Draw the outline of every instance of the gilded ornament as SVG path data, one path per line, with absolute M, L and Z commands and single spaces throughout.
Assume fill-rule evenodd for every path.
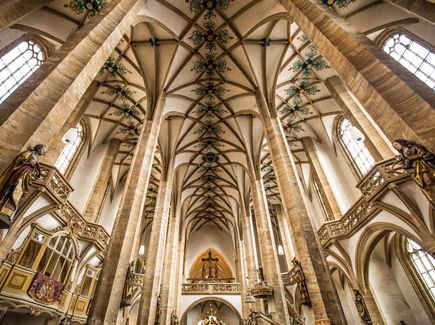
M 47 151 L 46 145 L 39 144 L 21 153 L 11 164 L 0 177 L 0 229 L 8 229 L 12 221 L 12 215 L 16 212 L 20 199 L 28 194 L 30 182 L 41 177 L 41 169 L 39 163 L 39 158 L 45 155 Z
M 393 147 L 400 153 L 395 158 L 395 163 L 393 167 L 394 170 L 402 170 L 406 172 L 412 173 L 412 177 L 417 184 L 434 205 L 435 201 L 435 156 L 428 148 L 413 141 L 401 139 L 398 139 L 392 142 Z

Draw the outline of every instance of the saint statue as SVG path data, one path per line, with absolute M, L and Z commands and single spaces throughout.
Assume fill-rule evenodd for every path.
M 47 151 L 46 145 L 38 144 L 16 157 L 12 163 L 0 177 L 0 229 L 9 229 L 12 220 L 11 217 L 17 209 L 20 199 L 27 194 L 31 180 L 38 179 L 41 175 L 41 171 L 39 163 L 39 157 L 45 155 Z
M 124 285 L 122 299 L 121 304 L 121 308 L 131 305 L 131 301 L 136 289 L 135 287 L 134 280 L 135 275 L 134 274 L 134 261 L 132 261 L 129 265 L 127 272 L 126 279 Z
M 413 178 L 418 185 L 434 204 L 435 200 L 435 155 L 428 149 L 424 146 L 410 140 L 398 139 L 393 142 L 393 147 L 400 153 L 396 157 L 396 161 L 395 165 L 399 165 L 393 169 L 401 169 L 413 172 Z

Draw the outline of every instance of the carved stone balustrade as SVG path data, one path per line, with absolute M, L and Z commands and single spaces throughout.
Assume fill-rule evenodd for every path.
M 38 187 L 43 187 L 51 194 L 61 203 L 65 203 L 69 195 L 73 190 L 71 186 L 68 182 L 59 171 L 55 168 L 46 164 L 40 163 L 41 172 L 41 176 L 39 179 L 32 182 L 32 185 Z
M 39 179 L 32 182 L 32 186 L 48 194 L 53 200 L 59 204 L 59 209 L 56 213 L 59 218 L 64 221 L 64 223 L 75 230 L 79 238 L 94 242 L 98 245 L 100 249 L 104 251 L 106 248 L 110 237 L 106 230 L 100 225 L 88 222 L 80 214 L 71 204 L 68 200 L 68 196 L 73 191 L 72 187 L 59 171 L 55 168 L 46 164 L 41 164 L 41 176 Z
M 182 286 L 182 295 L 203 294 L 217 294 L 240 295 L 240 283 L 211 283 L 184 283 Z
M 357 186 L 362 191 L 362 196 L 343 217 L 339 220 L 328 222 L 322 225 L 318 232 L 322 246 L 326 247 L 333 243 L 335 240 L 346 237 L 352 234 L 370 219 L 374 215 L 379 211 L 375 208 L 372 201 L 387 190 L 389 185 L 393 183 L 398 184 L 411 179 L 410 174 L 402 170 L 394 170 L 394 158 L 376 163 L 360 182 Z

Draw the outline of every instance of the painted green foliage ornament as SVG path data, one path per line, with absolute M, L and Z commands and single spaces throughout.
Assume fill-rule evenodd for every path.
M 88 18 L 91 18 L 97 15 L 103 8 L 107 6 L 108 2 L 107 0 L 72 0 L 64 7 L 68 7 L 70 8 L 77 14 L 81 14 L 86 11 L 88 11 Z

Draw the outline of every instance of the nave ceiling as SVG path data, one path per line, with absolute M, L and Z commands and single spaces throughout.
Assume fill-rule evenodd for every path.
M 269 114 L 280 117 L 293 156 L 305 185 L 310 181 L 310 169 L 303 142 L 303 138 L 311 138 L 319 142 L 331 140 L 334 121 L 341 111 L 328 90 L 326 81 L 335 74 L 308 39 L 277 2 L 262 0 L 226 0 L 210 1 L 213 9 L 205 10 L 202 1 L 168 0 L 148 0 L 140 12 L 136 23 L 120 42 L 97 78 L 98 89 L 84 115 L 90 124 L 91 147 L 115 139 L 122 141 L 113 167 L 112 192 L 125 180 L 142 125 L 153 113 L 153 109 L 164 93 L 165 112 L 159 136 L 158 147 L 150 183 L 144 217 L 151 219 L 160 179 L 170 167 L 176 169 L 174 190 L 189 231 L 201 229 L 205 224 L 211 223 L 234 234 L 242 211 L 246 211 L 250 205 L 250 187 L 248 173 L 253 170 L 263 175 L 265 190 L 270 204 L 279 203 L 278 190 L 257 103 L 257 95 L 263 96 L 270 108 Z M 57 48 L 90 19 L 86 13 L 75 13 L 61 1 L 54 1 L 41 10 L 45 20 L 37 20 L 31 15 L 18 26 L 11 26 L 16 31 L 33 31 L 50 40 Z M 344 8 L 334 8 L 339 14 L 348 15 L 373 5 L 374 1 L 361 1 Z

